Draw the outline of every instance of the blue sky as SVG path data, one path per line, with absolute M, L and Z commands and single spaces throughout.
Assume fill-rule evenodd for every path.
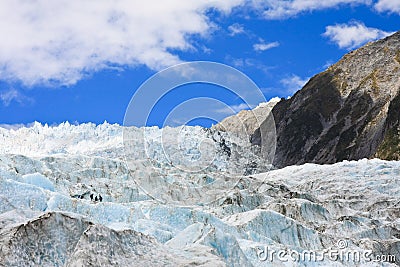
M 101 123 L 106 120 L 111 123 L 122 123 L 126 109 L 131 98 L 139 86 L 158 71 L 178 63 L 201 60 L 220 62 L 236 68 L 252 79 L 262 91 L 266 99 L 290 96 L 310 78 L 341 58 L 346 53 L 370 41 L 384 37 L 400 29 L 400 0 L 330 0 L 322 1 L 304 0 L 268 1 L 225 0 L 201 1 L 193 0 L 105 1 L 50 1 L 41 0 L 30 3 L 25 0 L 0 2 L 0 33 L 3 37 L 0 43 L 0 124 L 25 124 L 35 121 L 51 124 L 56 124 L 66 121 L 81 123 L 88 122 Z M 151 124 L 161 125 L 163 119 L 178 101 L 204 96 L 214 97 L 219 92 L 216 86 L 194 84 L 186 86 L 179 94 L 157 110 Z M 239 105 L 222 93 L 219 97 L 229 105 Z M 217 110 L 209 110 L 211 117 L 218 113 L 220 118 L 229 115 Z M 210 125 L 210 121 L 194 120 L 192 124 Z

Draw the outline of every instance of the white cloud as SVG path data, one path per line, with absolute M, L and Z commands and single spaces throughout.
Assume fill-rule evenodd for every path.
M 227 64 L 231 65 L 239 69 L 253 68 L 257 69 L 265 73 L 266 74 L 270 73 L 271 69 L 275 68 L 274 67 L 265 65 L 262 61 L 256 59 L 250 58 L 235 58 L 229 55 L 225 57 L 225 62 L 226 60 Z
M 235 23 L 233 24 L 228 27 L 229 35 L 232 36 L 233 36 L 245 33 L 245 31 L 243 25 L 242 25 L 238 23 Z
M 15 0 L 5 0 L 0 2 L 0 35 L 3 39 L 0 43 L 0 80 L 19 81 L 28 86 L 43 83 L 52 83 L 69 85 L 75 83 L 83 77 L 96 71 L 107 68 L 132 66 L 143 64 L 153 69 L 159 69 L 180 62 L 180 58 L 170 50 L 185 50 L 191 48 L 190 36 L 196 34 L 206 36 L 213 27 L 212 21 L 206 16 L 206 12 L 212 8 L 228 14 L 233 8 L 244 3 L 245 0 L 207 0 L 203 1 L 193 0 L 158 0 L 136 1 L 127 0 L 111 1 L 77 1 L 65 0 L 55 1 L 39 0 L 35 1 Z
M 280 81 L 280 82 L 284 87 L 286 91 L 286 93 L 292 94 L 299 90 L 308 82 L 309 78 L 304 78 L 304 79 L 296 75 L 293 74 L 281 80 Z
M 371 0 L 323 0 L 325 1 L 317 0 L 257 0 L 253 0 L 253 3 L 260 8 L 260 7 L 264 9 L 263 13 L 266 19 L 283 19 L 291 17 L 303 12 L 310 12 L 314 10 L 321 10 L 336 7 L 340 5 L 354 5 L 365 4 L 369 5 L 371 2 Z
M 398 0 L 379 0 L 374 6 L 377 11 L 380 12 L 385 12 L 396 13 L 400 14 L 400 1 Z
M 264 51 L 268 50 L 272 48 L 278 47 L 280 45 L 279 42 L 263 43 L 264 42 L 256 44 L 253 45 L 253 49 L 256 51 Z
M 347 24 L 338 24 L 331 26 L 327 26 L 324 34 L 323 35 L 329 38 L 333 42 L 337 44 L 341 48 L 352 49 L 357 47 L 369 41 L 381 39 L 393 33 L 383 31 L 379 29 L 367 27 L 361 22 L 351 22 Z
M 18 103 L 21 104 L 26 104 L 33 103 L 33 99 L 27 96 L 26 96 L 15 89 L 9 89 L 9 90 L 1 92 L 0 95 L 0 99 L 3 103 L 4 106 L 9 106 L 13 101 Z
M 243 110 L 253 109 L 256 106 L 245 104 L 246 103 L 241 103 L 241 104 L 229 106 L 225 107 L 226 108 L 217 109 L 216 112 L 221 114 L 232 115 L 237 113 Z
M 62 0 L 56 1 L 38 0 L 34 1 L 16 0 L 2 0 L 0 4 L 0 34 L 3 38 L 0 44 L 0 80 L 21 82 L 27 86 L 41 84 L 72 85 L 84 77 L 102 69 L 122 69 L 143 64 L 155 70 L 181 62 L 175 51 L 181 51 L 195 48 L 210 52 L 190 41 L 193 35 L 206 37 L 216 26 L 207 14 L 210 9 L 216 10 L 229 14 L 232 8 L 247 5 L 264 13 L 266 19 L 284 19 L 302 13 L 345 5 L 372 5 L 372 0 L 202 0 L 163 0 L 133 1 L 129 0 L 107 1 L 84 1 Z M 396 0 L 380 0 L 373 6 L 379 11 L 400 12 L 400 3 Z M 236 23 L 228 27 L 229 35 L 247 34 L 242 24 Z M 261 43 L 253 45 L 255 50 L 260 51 L 275 47 L 277 43 Z
M 231 65 L 237 68 L 243 68 L 252 67 L 256 67 L 257 69 L 258 64 L 260 64 L 262 63 L 252 58 L 236 58 L 229 55 L 228 54 L 225 58 L 227 64 Z
M 266 19 L 286 19 L 302 13 L 333 8 L 337 8 L 341 6 L 349 6 L 351 7 L 359 5 L 372 6 L 379 12 L 400 13 L 400 1 L 398 0 L 326 0 L 322 1 L 318 0 L 251 0 L 252 5 L 256 10 L 260 10 Z

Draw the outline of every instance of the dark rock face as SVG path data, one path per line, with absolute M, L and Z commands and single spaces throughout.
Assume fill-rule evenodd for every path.
M 392 160 L 400 160 L 400 100 L 400 92 L 391 102 L 389 108 L 388 115 L 385 123 L 384 134 L 384 138 L 383 142 L 379 145 L 376 156 L 383 159 Z
M 277 146 L 274 164 L 280 167 L 308 162 L 319 163 L 332 163 L 344 160 L 355 160 L 363 158 L 379 157 L 383 159 L 400 159 L 400 137 L 399 133 L 400 109 L 400 32 L 379 41 L 371 43 L 344 56 L 340 61 L 323 72 L 315 76 L 299 91 L 290 99 L 281 101 L 272 109 L 277 129 Z M 252 140 L 259 140 L 260 130 L 254 133 Z

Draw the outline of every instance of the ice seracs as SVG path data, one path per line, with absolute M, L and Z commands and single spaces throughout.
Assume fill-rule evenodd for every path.
M 43 266 L 69 266 L 86 265 L 109 266 L 125 265 L 150 266 L 398 266 L 400 257 L 400 162 L 377 160 L 346 161 L 330 165 L 308 164 L 246 175 L 237 171 L 244 166 L 239 160 L 240 156 L 251 158 L 257 153 L 244 149 L 245 144 L 226 137 L 226 146 L 239 154 L 228 157 L 219 145 L 205 147 L 217 155 L 215 162 L 203 170 L 191 173 L 185 169 L 191 166 L 184 161 L 174 162 L 181 168 L 175 168 L 161 156 L 154 162 L 148 162 L 143 153 L 137 152 L 133 171 L 124 160 L 122 127 L 117 125 L 62 125 L 55 127 L 37 126 L 15 130 L 1 129 L 0 162 L 0 263 L 6 266 L 38 265 Z M 183 205 L 178 202 L 159 203 L 136 184 L 136 175 L 160 175 L 160 168 L 167 182 L 183 180 L 195 183 L 211 183 L 223 172 L 226 179 L 237 179 L 235 186 L 216 192 L 220 197 L 209 203 Z M 271 261 L 262 257 L 265 251 L 293 250 L 299 253 L 306 250 L 319 251 L 336 247 L 339 240 L 345 240 L 348 249 L 356 251 L 372 250 L 375 255 L 394 255 L 396 260 L 392 262 L 374 262 L 363 259 L 358 262 L 338 261 L 327 258 L 323 261 Z M 200 137 L 219 140 L 225 134 L 187 126 L 183 131 L 188 136 L 194 135 L 187 148 L 195 147 Z M 151 129 L 151 151 L 158 155 L 162 146 L 157 142 L 160 129 Z M 166 136 L 166 146 L 174 152 L 173 136 Z M 177 134 L 173 128 L 165 133 Z M 93 201 L 101 195 L 104 201 Z

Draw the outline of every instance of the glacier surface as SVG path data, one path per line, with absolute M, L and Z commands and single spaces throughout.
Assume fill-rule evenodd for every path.
M 106 123 L 99 125 L 90 124 L 72 125 L 65 123 L 55 127 L 35 123 L 32 127 L 16 129 L 0 129 L 0 266 L 268 266 L 399 266 L 400 260 L 400 162 L 374 159 L 338 163 L 331 165 L 306 164 L 274 170 L 262 160 L 257 149 L 249 146 L 249 140 L 215 130 L 204 129 L 200 127 L 186 127 L 163 129 L 153 128 L 132 128 L 129 132 L 129 147 L 124 142 L 124 127 Z M 357 260 L 348 260 L 341 257 L 326 257 L 322 260 L 287 256 L 279 258 L 271 251 L 301 255 L 309 251 L 318 252 L 334 250 L 363 253 L 371 251 L 370 257 Z M 370 261 L 381 255 L 391 256 L 390 260 Z M 179 138 L 184 138 L 179 149 Z

